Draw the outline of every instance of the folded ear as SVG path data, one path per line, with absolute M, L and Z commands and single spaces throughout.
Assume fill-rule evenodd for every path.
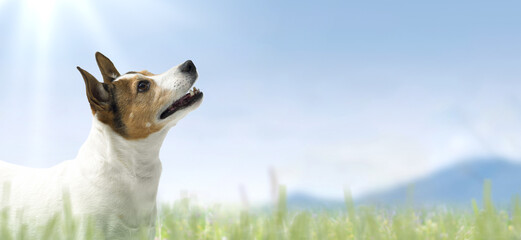
M 81 74 L 85 82 L 86 88 L 86 92 L 89 103 L 93 112 L 98 111 L 104 111 L 109 110 L 110 106 L 110 94 L 106 84 L 101 83 L 93 76 L 88 72 L 79 67 L 77 67 Z
M 118 71 L 115 67 L 111 60 L 98 51 L 95 55 L 97 63 L 102 74 L 104 82 L 106 83 L 110 83 L 115 79 L 120 76 L 120 75 Z

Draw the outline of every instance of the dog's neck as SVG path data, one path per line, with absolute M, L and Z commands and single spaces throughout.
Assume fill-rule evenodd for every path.
M 94 115 L 91 131 L 85 143 L 81 148 L 77 158 L 78 160 L 87 161 L 90 166 L 98 164 L 94 160 L 99 162 L 106 166 L 118 167 L 122 172 L 138 178 L 150 178 L 155 173 L 154 170 L 160 162 L 159 159 L 159 154 L 162 143 L 167 134 L 168 130 L 163 130 L 149 135 L 146 139 L 130 140 L 126 139 L 117 133 L 109 126 L 101 122 Z
M 115 199 L 122 199 L 127 202 L 126 206 L 129 212 L 128 221 L 130 225 L 141 224 L 149 217 L 155 216 L 155 205 L 158 185 L 161 172 L 161 163 L 159 159 L 159 152 L 163 141 L 169 129 L 164 129 L 150 135 L 146 138 L 137 140 L 127 140 L 111 129 L 111 127 L 101 122 L 94 115 L 91 131 L 86 141 L 80 150 L 76 159 L 79 168 L 84 178 L 91 182 L 94 187 L 113 194 Z M 138 221 L 134 223 L 134 218 Z M 136 211 L 129 211 L 132 209 Z

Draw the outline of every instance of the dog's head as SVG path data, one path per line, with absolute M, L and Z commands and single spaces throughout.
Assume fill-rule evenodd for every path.
M 198 76 L 195 65 L 189 60 L 161 74 L 156 75 L 147 71 L 131 72 L 121 75 L 110 60 L 102 54 L 97 51 L 96 59 L 104 80 L 103 84 L 85 70 L 78 68 L 85 82 L 87 96 L 94 116 L 104 123 L 110 126 L 116 132 L 127 139 L 140 139 L 160 130 L 174 126 L 178 121 L 200 105 L 204 94 L 195 88 L 191 89 Z

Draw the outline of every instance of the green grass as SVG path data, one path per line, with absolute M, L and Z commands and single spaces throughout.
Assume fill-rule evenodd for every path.
M 197 239 L 240 240 L 255 239 L 260 240 L 333 239 L 352 240 L 369 239 L 374 240 L 441 239 L 460 240 L 469 239 L 497 240 L 506 239 L 521 239 L 521 202 L 520 198 L 514 198 L 509 206 L 499 209 L 494 206 L 491 198 L 490 183 L 485 182 L 482 206 L 478 206 L 475 200 L 469 199 L 468 209 L 453 208 L 442 206 L 427 208 L 355 206 L 349 194 L 345 196 L 345 208 L 340 210 L 288 210 L 284 191 L 281 191 L 279 203 L 271 209 L 265 210 L 241 210 L 219 206 L 203 207 L 187 199 L 182 199 L 170 205 L 163 205 L 159 213 L 156 239 Z M 65 226 L 61 227 L 51 224 L 50 229 L 62 228 L 62 233 L 50 236 L 42 229 L 42 235 L 47 235 L 49 239 L 68 239 L 74 229 L 74 224 L 69 221 Z M 0 239 L 21 239 L 15 238 L 5 231 L 5 226 L 0 224 Z

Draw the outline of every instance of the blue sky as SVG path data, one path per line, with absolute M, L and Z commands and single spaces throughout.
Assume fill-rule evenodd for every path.
M 112 59 L 121 72 L 146 69 L 159 73 L 188 59 L 195 61 L 200 77 L 196 85 L 206 93 L 203 105 L 172 129 L 162 148 L 163 173 L 160 188 L 160 199 L 173 200 L 185 189 L 208 201 L 239 202 L 239 186 L 243 186 L 252 202 L 269 200 L 270 187 L 268 169 L 273 166 L 280 182 L 293 191 L 303 191 L 325 197 L 341 197 L 344 186 L 349 186 L 355 196 L 391 186 L 432 172 L 439 168 L 473 156 L 501 156 L 517 161 L 521 158 L 521 96 L 521 43 L 520 2 L 450 1 L 423 2 L 413 1 L 208 1 L 134 1 L 0 0 L 0 67 L 3 92 L 0 96 L 0 159 L 33 167 L 47 167 L 74 157 L 90 130 L 91 116 L 84 93 L 84 84 L 75 67 L 79 65 L 99 77 L 94 57 L 95 51 L 100 51 Z

